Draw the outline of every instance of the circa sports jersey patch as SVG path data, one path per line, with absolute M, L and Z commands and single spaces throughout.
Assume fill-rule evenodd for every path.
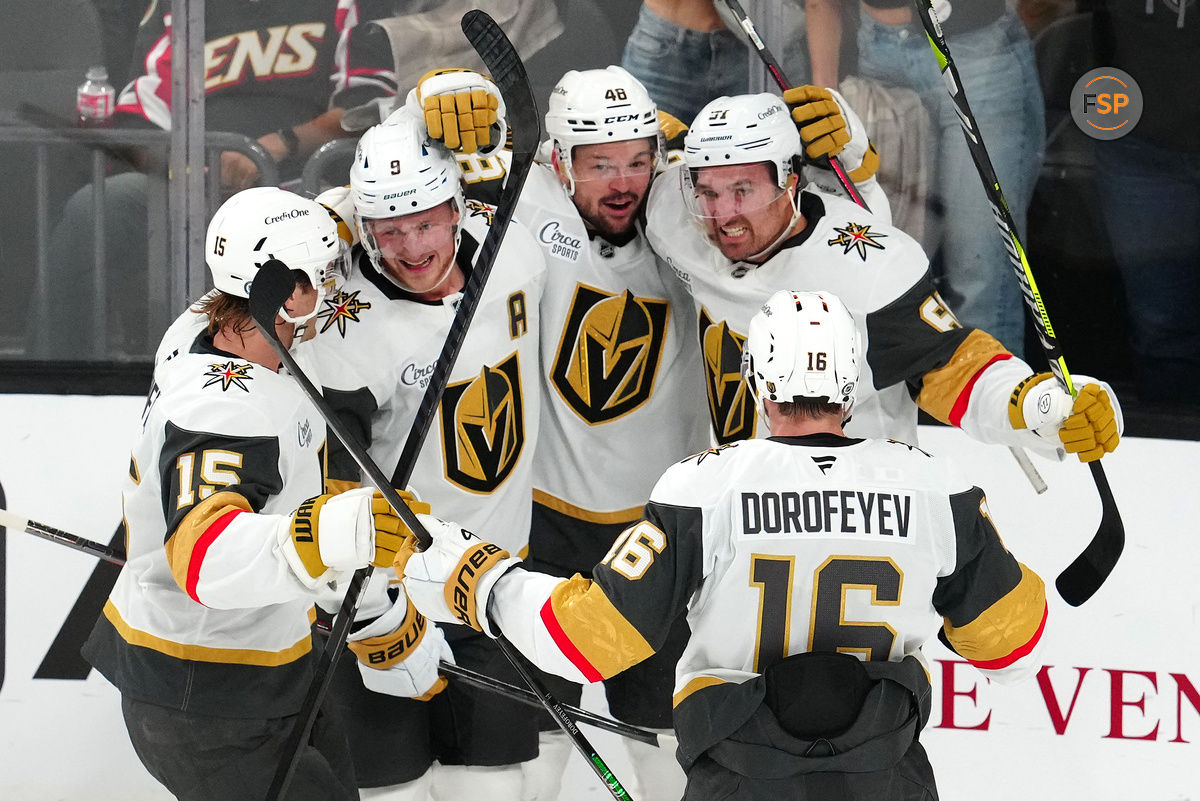
M 566 230 L 562 222 L 556 219 L 551 219 L 540 227 L 537 233 L 537 239 L 548 255 L 573 263 L 578 261 L 583 247 L 582 234 Z
M 250 373 L 254 365 L 232 362 L 210 364 L 208 371 L 203 374 L 209 380 L 204 383 L 203 388 L 219 384 L 223 392 L 235 386 L 244 391 L 249 392 L 246 382 L 254 380 Z
M 551 372 L 551 383 L 572 411 L 589 424 L 600 424 L 619 418 L 643 405 L 650 398 L 661 356 L 669 317 L 670 303 L 659 299 L 637 297 L 627 290 L 622 294 L 614 294 L 579 283 L 576 288 L 562 333 Z
M 348 322 L 360 322 L 360 313 L 371 308 L 371 303 L 357 299 L 362 290 L 356 290 L 350 294 L 340 290 L 332 298 L 326 297 L 323 301 L 323 308 L 318 314 L 318 319 L 324 322 L 318 333 L 323 333 L 336 324 L 341 337 L 345 338 Z
M 753 438 L 756 424 L 756 413 L 752 396 L 741 375 L 742 353 L 745 337 L 731 330 L 725 321 L 714 321 L 706 309 L 701 308 L 699 316 L 699 335 L 704 366 L 706 390 L 714 435 L 718 444 Z
M 862 261 L 867 261 L 867 247 L 884 251 L 885 247 L 876 240 L 886 238 L 886 234 L 870 232 L 871 225 L 861 225 L 849 221 L 844 227 L 833 227 L 839 236 L 826 242 L 830 246 L 840 246 L 844 247 L 843 254 L 849 254 L 852 250 L 856 250 Z
M 495 491 L 506 479 L 518 462 L 524 445 L 524 415 L 518 352 L 514 352 L 503 362 L 494 366 L 483 366 L 478 375 L 472 379 L 447 385 L 439 406 L 446 477 L 449 481 L 471 492 L 488 493 Z

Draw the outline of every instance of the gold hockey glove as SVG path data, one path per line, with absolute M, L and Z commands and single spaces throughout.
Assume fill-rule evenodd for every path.
M 1107 384 L 1081 374 L 1072 377 L 1079 393 L 1073 399 L 1050 372 L 1030 376 L 1017 385 L 1010 398 L 1009 419 L 1014 429 L 1027 428 L 1042 437 L 1057 436 L 1066 452 L 1076 454 L 1081 462 L 1094 461 L 1117 448 L 1123 428 L 1123 417 L 1115 395 Z
M 809 85 L 787 89 L 782 96 L 791 111 L 791 115 L 798 128 L 805 152 L 809 159 L 814 160 L 839 154 L 851 138 L 845 118 L 830 89 Z
M 480 73 L 466 69 L 439 69 L 427 73 L 419 80 L 416 90 L 416 99 L 422 110 L 430 137 L 442 141 L 447 148 L 469 154 L 491 146 L 491 127 L 497 123 L 500 107 L 499 92 L 493 83 Z

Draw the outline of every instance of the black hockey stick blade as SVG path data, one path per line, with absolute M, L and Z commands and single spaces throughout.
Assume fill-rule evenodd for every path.
M 478 9 L 463 15 L 462 24 L 464 32 L 490 72 L 505 101 L 512 140 L 512 160 L 489 230 L 482 243 L 446 339 L 427 386 L 392 477 L 392 486 L 407 486 L 449 378 L 515 209 L 516 203 L 533 161 L 540 138 L 540 123 L 526 72 L 516 50 L 490 16 Z
M 1095 484 L 1102 503 L 1102 517 L 1098 528 L 1092 539 L 1081 553 L 1056 579 L 1056 587 L 1061 597 L 1071 606 L 1079 606 L 1091 598 L 1112 572 L 1124 548 L 1125 536 L 1123 523 L 1105 473 L 1099 461 L 1089 463 Z
M 943 81 L 955 107 L 968 149 L 1005 245 L 1010 264 L 1019 283 L 1039 340 L 1051 370 L 1067 391 L 1076 394 L 1065 360 L 1017 231 L 1017 227 L 989 156 L 982 134 L 972 110 L 931 0 L 913 0 L 919 18 L 943 76 Z M 1124 547 L 1124 527 L 1105 474 L 1099 462 L 1091 462 L 1090 467 L 1103 508 L 1101 523 L 1084 552 L 1060 574 L 1055 586 L 1070 605 L 1080 605 L 1096 592 L 1110 574 Z

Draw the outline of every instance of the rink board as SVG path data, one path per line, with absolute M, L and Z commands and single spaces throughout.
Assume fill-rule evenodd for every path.
M 1125 555 L 1102 591 L 1082 608 L 1070 608 L 1053 594 L 1039 679 L 1015 686 L 992 685 L 936 643 L 927 646 L 935 686 L 932 724 L 923 735 L 945 800 L 1166 801 L 1200 800 L 1200 768 L 1196 768 L 1200 730 L 1200 537 L 1200 442 L 1129 439 L 1104 463 L 1125 518 L 1128 540 Z M 71 672 L 73 640 L 59 631 L 77 603 L 97 564 L 95 558 L 11 531 L 4 537 L 0 576 L 0 724 L 0 798 L 26 800 L 155 801 L 170 797 L 143 771 L 126 739 L 116 691 L 93 671 L 86 679 L 47 677 Z M 138 398 L 0 395 L 0 479 L 11 511 L 107 543 L 121 514 L 118 492 L 144 400 Z M 1008 547 L 1051 582 L 1089 540 L 1100 516 L 1089 472 L 1075 464 L 1036 460 L 1051 488 L 1037 497 L 1005 449 L 978 445 L 952 429 L 921 428 L 923 447 L 956 460 L 964 474 L 986 489 L 990 508 Z M 563 798 L 601 799 L 608 796 L 581 767 L 572 766 Z M 617 768 L 625 761 L 612 737 L 595 735 L 597 743 Z

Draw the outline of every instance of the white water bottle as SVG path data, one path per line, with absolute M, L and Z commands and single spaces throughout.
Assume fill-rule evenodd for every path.
M 83 128 L 101 128 L 110 126 L 115 104 L 115 90 L 108 80 L 107 69 L 103 66 L 94 66 L 88 69 L 85 82 L 77 88 L 77 126 Z

